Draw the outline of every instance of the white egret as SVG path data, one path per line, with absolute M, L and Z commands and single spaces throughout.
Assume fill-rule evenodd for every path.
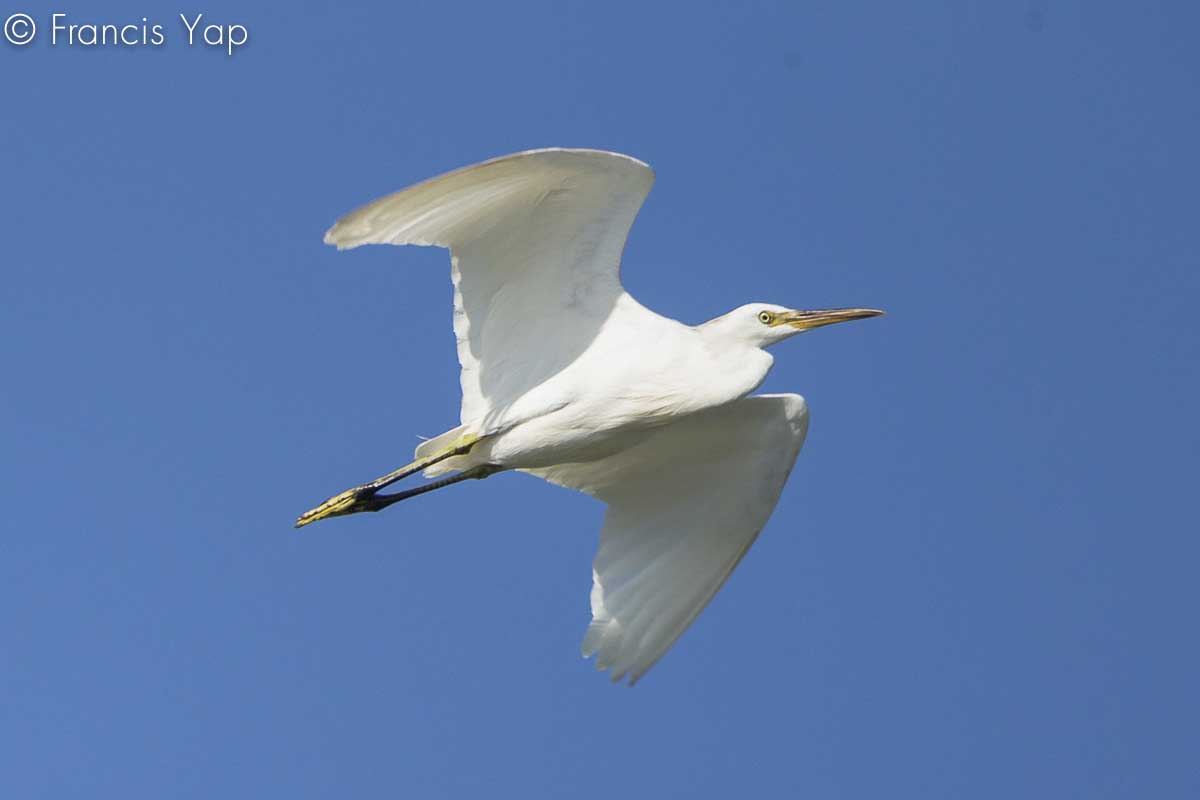
M 592 619 L 583 643 L 584 656 L 598 654 L 597 667 L 634 684 L 671 646 L 716 593 L 770 517 L 805 436 L 809 414 L 799 394 L 749 396 L 765 378 L 774 361 L 764 348 L 811 328 L 882 314 L 874 309 L 795 310 L 767 303 L 750 303 L 697 327 L 687 325 L 645 309 L 621 287 L 618 268 L 628 231 L 655 178 L 648 165 L 632 157 L 594 150 L 546 149 L 513 154 L 454 171 L 373 202 L 336 222 L 324 241 L 345 250 L 365 244 L 432 245 L 449 248 L 462 394 L 460 426 L 417 446 L 412 464 L 331 498 L 298 518 L 297 527 L 328 517 L 381 509 L 417 494 L 505 470 L 523 471 L 594 496 L 609 504 L 593 571 Z M 428 477 L 456 473 L 408 491 L 382 495 L 379 490 L 420 470 Z

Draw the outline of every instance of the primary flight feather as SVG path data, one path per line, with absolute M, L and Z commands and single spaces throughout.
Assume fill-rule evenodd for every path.
M 371 203 L 336 222 L 324 239 L 342 250 L 365 244 L 434 245 L 449 248 L 462 390 L 461 425 L 417 447 L 414 462 L 371 482 L 343 492 L 298 518 L 297 527 L 328 517 L 382 509 L 400 500 L 465 480 L 515 468 L 587 493 L 609 504 L 593 570 L 592 617 L 582 649 L 617 681 L 628 676 L 632 685 L 666 652 L 715 594 L 768 520 L 805 437 L 809 415 L 800 395 L 751 395 L 773 366 L 765 347 L 810 328 L 882 314 L 869 308 L 802 311 L 753 302 L 700 326 L 688 326 L 642 307 L 620 284 L 620 259 L 629 229 L 655 179 L 651 168 L 630 156 L 593 150 L 543 149 L 508 155 L 449 173 Z M 382 488 L 419 471 L 436 481 L 405 491 L 383 495 Z

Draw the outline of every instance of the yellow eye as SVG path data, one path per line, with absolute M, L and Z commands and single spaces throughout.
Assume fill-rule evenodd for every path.
M 767 311 L 763 311 L 758 314 L 758 319 L 762 324 L 767 325 L 771 324 L 774 317 L 772 313 Z

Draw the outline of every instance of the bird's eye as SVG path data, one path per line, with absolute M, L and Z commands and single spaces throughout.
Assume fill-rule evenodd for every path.
M 772 322 L 773 318 L 773 314 L 767 311 L 763 311 L 758 314 L 758 320 L 763 324 L 768 325 Z

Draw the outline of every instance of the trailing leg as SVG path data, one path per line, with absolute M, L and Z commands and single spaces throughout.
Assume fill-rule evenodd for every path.
M 401 468 L 381 477 L 333 496 L 318 506 L 304 513 L 296 520 L 295 527 L 299 528 L 324 518 L 368 511 L 376 511 L 410 495 L 406 493 L 377 497 L 377 493 L 384 487 L 447 459 L 467 454 L 479 440 L 478 436 L 469 434 L 462 437 L 449 446 L 427 457 L 420 458 Z M 446 484 L 440 481 L 412 492 L 417 494 Z M 396 499 L 380 504 L 386 497 L 395 497 Z M 475 470 L 468 470 L 460 475 L 466 476 Z M 457 476 L 453 483 L 466 478 Z M 486 475 L 472 475 L 468 477 L 486 477 Z M 492 467 L 492 473 L 498 468 Z

